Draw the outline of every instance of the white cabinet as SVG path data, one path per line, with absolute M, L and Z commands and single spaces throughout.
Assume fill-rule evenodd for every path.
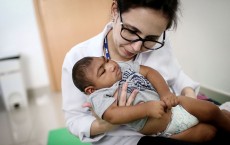
M 23 107 L 27 107 L 28 106 L 27 95 L 24 83 L 23 76 L 21 70 L 20 59 L 20 55 L 16 54 L 7 54 L 3 55 L 3 52 L 0 56 L 0 96 L 1 96 L 5 107 L 8 111 L 12 109 Z

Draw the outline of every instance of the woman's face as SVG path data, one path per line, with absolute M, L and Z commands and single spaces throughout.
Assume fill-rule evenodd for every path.
M 157 11 L 147 8 L 134 8 L 136 9 L 131 9 L 127 12 L 121 14 L 117 13 L 116 9 L 114 9 L 113 14 L 114 19 L 115 19 L 112 32 L 113 44 L 112 52 L 112 57 L 119 60 L 128 60 L 132 59 L 135 55 L 141 52 L 149 50 L 143 46 L 143 42 L 139 41 L 131 43 L 121 37 L 121 18 L 122 16 L 123 27 L 128 29 L 140 36 L 142 39 L 147 38 L 159 38 L 161 35 L 166 29 L 168 23 L 168 19 L 162 14 L 162 12 Z M 162 41 L 162 37 L 157 41 Z

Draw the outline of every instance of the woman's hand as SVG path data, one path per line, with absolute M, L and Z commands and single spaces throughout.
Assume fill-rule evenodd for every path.
M 119 93 L 120 89 L 119 91 L 119 87 L 114 96 L 116 98 L 118 106 L 130 106 L 133 102 L 135 98 L 138 93 L 138 90 L 134 90 L 129 97 L 127 101 L 127 90 L 128 84 L 126 81 L 122 86 L 121 92 Z M 120 94 L 120 96 L 118 95 Z
M 197 99 L 197 97 L 195 91 L 190 87 L 186 87 L 182 90 L 181 95 L 184 96 L 191 97 L 192 98 Z

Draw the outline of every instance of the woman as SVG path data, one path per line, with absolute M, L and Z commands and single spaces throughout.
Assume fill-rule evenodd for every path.
M 186 144 L 183 142 L 166 138 L 163 139 L 158 137 L 146 137 L 123 126 L 116 127 L 101 120 L 95 117 L 88 108 L 81 106 L 86 102 L 86 98 L 83 93 L 76 89 L 72 82 L 71 71 L 72 73 L 72 68 L 76 61 L 86 56 L 100 56 L 105 55 L 108 59 L 112 59 L 116 61 L 137 61 L 141 64 L 151 67 L 159 71 L 167 82 L 176 95 L 182 95 L 195 98 L 199 88 L 198 83 L 193 81 L 183 72 L 172 54 L 172 49 L 168 41 L 166 30 L 172 26 L 176 26 L 176 22 L 177 18 L 176 14 L 179 4 L 177 0 L 114 0 L 111 8 L 112 18 L 112 22 L 108 23 L 100 34 L 86 41 L 75 46 L 67 53 L 63 64 L 62 75 L 62 83 L 63 109 L 65 113 L 66 121 L 69 131 L 80 138 L 84 142 L 91 142 L 94 144 L 106 145 L 111 144 L 124 144 L 128 145 L 152 143 L 153 144 Z M 168 107 L 174 106 L 175 104 L 172 98 L 164 98 L 163 101 L 165 101 Z M 130 105 L 131 100 L 120 99 L 119 106 Z M 137 94 L 130 94 L 134 96 Z

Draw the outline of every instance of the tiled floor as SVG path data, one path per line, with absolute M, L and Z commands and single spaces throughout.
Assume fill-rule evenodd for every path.
M 0 109 L 0 145 L 47 145 L 47 139 L 49 130 L 60 128 L 65 126 L 64 121 L 64 117 L 63 113 L 61 109 L 61 93 L 49 93 L 40 96 L 34 97 L 29 97 L 29 104 L 27 108 L 16 109 L 9 112 L 5 111 L 5 109 Z

